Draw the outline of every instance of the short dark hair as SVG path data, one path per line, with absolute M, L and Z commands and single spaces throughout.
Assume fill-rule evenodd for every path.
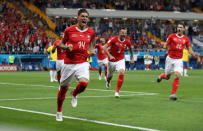
M 178 21 L 177 26 L 179 25 L 183 25 L 184 29 L 185 28 L 185 24 L 183 22 L 179 22 Z
M 89 17 L 89 14 L 87 10 L 83 8 L 78 11 L 78 16 L 82 13 L 87 13 Z

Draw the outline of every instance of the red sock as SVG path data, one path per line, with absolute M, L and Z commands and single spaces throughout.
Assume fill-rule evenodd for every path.
M 99 74 L 101 77 L 102 70 L 101 66 L 100 68 L 99 66 Z
M 79 82 L 79 83 L 74 90 L 73 89 L 72 95 L 75 96 L 80 93 L 83 92 L 86 88 L 88 84 L 88 82 Z
M 105 65 L 105 76 L 107 80 L 107 65 Z
M 166 74 L 164 73 L 159 76 L 163 79 L 166 79 Z
M 58 83 L 60 83 L 61 75 L 60 73 L 57 73 L 57 77 Z
M 172 87 L 172 93 L 170 94 L 176 94 L 177 88 L 178 90 L 179 82 L 179 78 L 174 78 L 173 84 Z
M 66 96 L 66 92 L 68 91 L 68 88 L 60 88 L 59 93 L 58 91 L 57 104 L 57 112 L 62 112 L 62 108 L 63 102 Z
M 124 75 L 119 75 L 119 77 L 117 83 L 117 88 L 116 92 L 120 92 L 119 91 L 123 83 L 124 79 Z

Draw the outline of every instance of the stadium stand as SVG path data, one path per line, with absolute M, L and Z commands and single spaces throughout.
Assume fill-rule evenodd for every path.
M 1 18 L 0 23 L 0 54 L 43 54 L 47 46 L 52 43 L 53 40 L 57 39 L 59 34 L 65 30 L 65 28 L 70 26 L 76 23 L 76 17 L 48 16 L 46 16 L 47 8 L 79 8 L 102 9 L 127 10 L 146 10 L 159 12 L 164 11 L 199 12 L 201 13 L 202 7 L 202 1 L 196 0 L 198 1 L 187 0 L 183 5 L 180 0 L 171 1 L 163 0 L 153 1 L 147 0 L 147 2 L 143 2 L 143 0 L 117 0 L 113 2 L 112 0 L 107 1 L 105 0 L 87 0 L 89 1 L 71 0 L 67 1 L 63 0 L 19 0 L 9 1 L 2 0 L 0 6 Z M 164 42 L 169 34 L 175 31 L 175 27 L 176 21 L 172 19 L 164 19 L 152 18 L 148 19 L 136 18 L 126 18 L 122 17 L 118 18 L 104 17 L 103 18 L 91 17 L 89 22 L 89 26 L 94 29 L 98 38 L 104 37 L 107 41 L 112 35 L 117 35 L 120 28 L 123 27 L 127 27 L 128 31 L 128 37 L 131 41 L 135 52 L 141 54 L 138 58 L 138 69 L 143 69 L 142 63 L 145 51 L 149 51 L 153 56 L 158 52 L 160 56 L 160 67 L 164 67 L 165 51 L 160 44 Z M 185 23 L 186 32 L 185 33 L 191 40 L 193 44 L 193 49 L 201 54 L 203 50 L 202 43 L 202 21 L 194 20 L 185 20 L 181 20 Z M 93 67 L 98 65 L 93 63 Z M 94 57 L 92 61 L 96 61 Z M 3 61 L 3 57 L 0 62 Z

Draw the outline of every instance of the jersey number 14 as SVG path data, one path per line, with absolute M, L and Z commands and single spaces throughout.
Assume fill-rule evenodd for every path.
M 79 48 L 83 48 L 84 50 L 85 46 L 85 42 L 83 41 L 79 41 L 78 44 L 79 44 Z

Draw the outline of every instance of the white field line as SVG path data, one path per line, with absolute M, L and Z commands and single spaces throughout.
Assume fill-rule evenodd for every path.
M 41 98 L 16 98 L 4 99 L 0 99 L 0 101 L 13 101 L 28 100 L 44 100 L 53 99 L 57 99 L 57 97 L 43 97 Z M 114 97 L 113 95 L 106 95 L 104 96 L 80 96 L 76 97 L 80 99 L 81 98 L 101 98 Z M 156 94 L 148 93 L 145 93 L 141 94 L 136 94 L 122 95 L 119 96 L 129 96 L 144 95 L 154 95 Z M 68 98 L 73 98 L 71 97 L 65 97 Z
M 94 120 L 90 120 L 88 119 L 75 117 L 69 116 L 63 116 L 63 118 L 71 119 L 76 120 L 84 121 L 87 122 L 100 124 L 105 125 L 120 127 L 135 129 L 146 131 L 160 131 L 156 129 L 154 129 L 146 128 L 134 126 L 126 125 L 119 124 L 106 122 Z M 40 114 L 48 116 L 54 116 L 55 118 L 56 114 L 54 114 L 43 112 L 36 111 L 23 109 L 8 107 L 4 106 L 0 106 L 0 108 L 12 110 L 24 112 L 27 112 L 36 114 Z
M 51 88 L 55 87 L 59 88 L 57 86 L 53 86 L 41 85 L 27 84 L 12 83 L 8 83 L 0 82 L 0 85 L 14 85 L 27 86 L 42 87 L 50 87 L 48 88 L 52 87 Z M 96 89 L 92 89 L 88 88 L 85 90 L 99 91 L 110 92 L 114 92 L 114 90 L 110 90 Z M 121 91 L 119 92 L 132 93 L 139 93 L 137 94 L 141 93 L 139 94 L 147 93 L 145 92 L 140 92 L 126 91 Z M 156 95 L 160 93 L 149 93 L 147 94 L 152 94 Z

